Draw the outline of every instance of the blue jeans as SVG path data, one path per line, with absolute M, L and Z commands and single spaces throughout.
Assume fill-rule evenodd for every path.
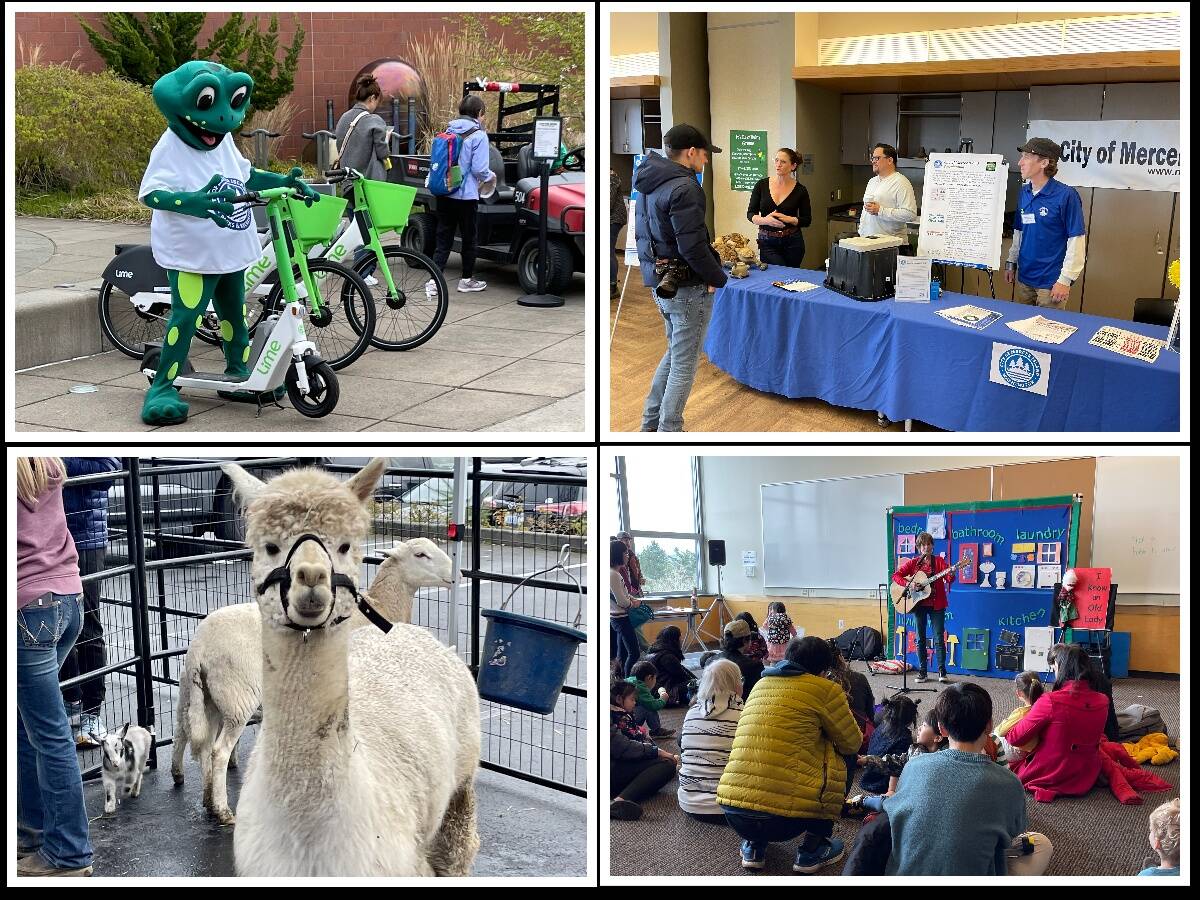
M 796 818 L 780 816 L 742 808 L 736 808 L 722 805 L 726 820 L 739 836 L 754 846 L 757 851 L 764 851 L 769 843 L 787 842 L 803 834 L 802 848 L 811 851 L 817 849 L 823 840 L 828 840 L 833 832 L 833 819 Z
M 928 620 L 932 620 L 933 638 L 938 652 L 938 668 L 940 674 L 946 675 L 944 632 L 945 610 L 935 610 L 923 603 L 914 608 L 912 612 L 916 620 L 918 637 L 919 672 L 923 675 L 927 674 L 927 636 Z
M 613 644 L 616 649 L 616 655 L 620 661 L 623 677 L 628 677 L 632 666 L 638 659 L 641 652 L 634 629 L 627 616 L 610 617 Z
M 675 297 L 669 300 L 655 296 L 655 301 L 663 318 L 668 347 L 654 374 L 650 391 L 644 406 L 641 431 L 679 432 L 683 430 L 683 413 L 694 379 L 699 356 L 713 308 L 713 299 L 706 284 L 679 287 Z
M 651 733 L 659 731 L 661 727 L 661 723 L 658 711 L 649 709 L 639 704 L 635 706 L 633 713 L 633 720 L 636 725 L 646 724 Z
M 82 619 L 79 595 L 53 595 L 40 605 L 38 601 L 17 611 L 17 651 L 18 847 L 25 850 L 39 849 L 44 862 L 57 868 L 81 868 L 91 865 L 93 855 L 76 750 L 59 687 L 59 670 L 81 631 Z

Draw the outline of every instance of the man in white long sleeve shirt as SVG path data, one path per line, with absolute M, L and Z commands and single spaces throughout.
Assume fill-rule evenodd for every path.
M 917 219 L 917 203 L 912 183 L 896 169 L 898 158 L 897 150 L 889 144 L 879 143 L 873 147 L 871 159 L 874 176 L 870 179 L 864 192 L 864 203 L 859 225 L 859 234 L 863 236 L 888 235 L 902 238 L 908 247 L 907 224 Z
M 1077 190 L 1054 179 L 1060 154 L 1060 145 L 1048 138 L 1031 138 L 1020 150 L 1019 168 L 1025 183 L 1020 191 L 1012 244 L 1007 258 L 1005 276 L 1007 284 L 1016 283 L 1014 299 L 1018 302 L 1061 309 L 1065 308 L 1072 285 L 1082 272 L 1085 261 L 1085 230 L 1081 198 Z

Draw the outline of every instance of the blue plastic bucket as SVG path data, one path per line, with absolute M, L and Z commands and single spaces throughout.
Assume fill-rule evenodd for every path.
M 586 640 L 586 634 L 573 628 L 502 610 L 492 609 L 480 611 L 488 621 L 477 681 L 480 698 L 542 715 L 550 714 L 554 709 L 578 645 Z

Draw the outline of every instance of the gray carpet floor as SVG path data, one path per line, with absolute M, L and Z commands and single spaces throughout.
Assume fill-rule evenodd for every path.
M 1158 863 L 1147 841 L 1149 814 L 1154 808 L 1178 795 L 1182 755 L 1169 765 L 1143 767 L 1174 785 L 1174 791 L 1145 794 L 1142 806 L 1121 805 L 1107 787 L 1098 787 L 1083 797 L 1061 797 L 1049 804 L 1038 803 L 1027 794 L 1028 829 L 1046 834 L 1056 848 L 1047 875 L 1133 875 L 1146 866 Z M 610 820 L 610 874 L 617 876 L 692 876 L 753 875 L 740 868 L 739 838 L 728 826 L 698 823 L 680 811 L 676 801 L 676 785 L 674 780 L 643 804 L 643 818 L 634 822 Z M 1118 712 L 1133 702 L 1159 708 L 1174 740 L 1179 734 L 1179 681 L 1129 677 L 1114 681 L 1114 700 Z M 984 678 L 973 680 L 991 693 L 997 722 L 1015 707 L 1011 680 Z M 790 875 L 796 844 L 770 844 L 763 874 Z M 862 824 L 858 820 L 845 818 L 835 821 L 834 836 L 844 840 L 848 850 Z M 900 683 L 897 676 L 869 675 L 877 702 L 894 692 L 887 686 Z M 679 730 L 685 709 L 668 709 L 663 711 L 663 727 Z M 844 860 L 821 871 L 822 876 L 840 875 Z M 910 695 L 921 699 L 921 711 L 934 701 L 936 693 Z M 678 753 L 676 738 L 660 739 L 663 749 Z M 865 663 L 852 663 L 853 668 L 866 672 Z

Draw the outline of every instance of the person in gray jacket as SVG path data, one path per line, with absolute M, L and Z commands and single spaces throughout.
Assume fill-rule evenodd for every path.
M 381 102 L 382 90 L 374 75 L 362 75 L 355 82 L 355 104 L 339 119 L 335 131 L 340 156 L 338 166 L 353 168 L 371 180 L 386 181 L 390 161 L 389 138 L 391 130 L 380 116 L 375 114 Z M 353 207 L 352 182 L 345 181 L 342 188 L 344 195 L 350 202 L 349 210 Z
M 663 137 L 666 158 L 650 153 L 639 166 L 632 184 L 638 195 L 635 211 L 638 257 L 644 285 L 654 288 L 654 299 L 663 318 L 668 347 L 655 372 L 643 411 L 641 431 L 683 431 L 683 413 L 695 376 L 700 351 L 711 315 L 715 290 L 728 282 L 707 230 L 705 193 L 695 178 L 709 162 L 710 154 L 722 152 L 694 127 L 682 124 L 672 127 Z M 664 274 L 676 284 L 673 295 L 666 287 Z

